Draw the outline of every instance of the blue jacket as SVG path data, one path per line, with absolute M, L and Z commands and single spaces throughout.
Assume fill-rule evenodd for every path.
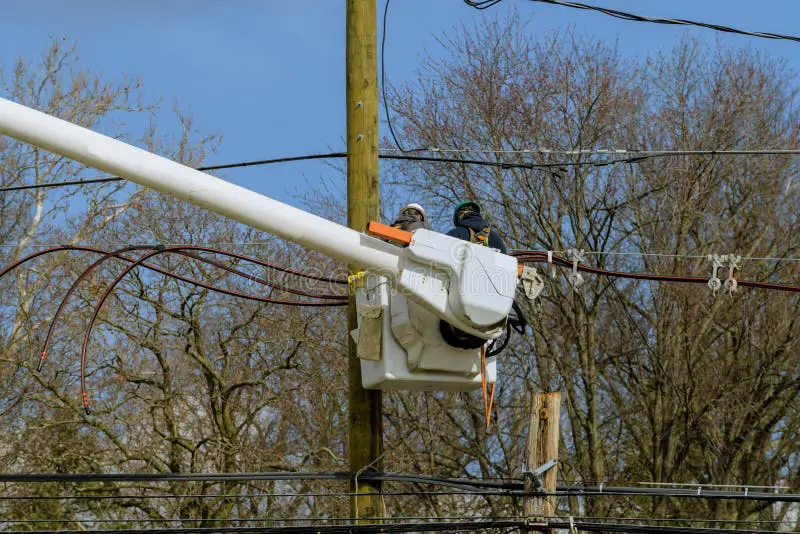
M 461 239 L 466 241 L 470 241 L 470 233 L 468 228 L 471 228 L 474 232 L 478 233 L 488 226 L 490 226 L 480 214 L 472 212 L 467 214 L 458 222 L 457 226 L 448 231 L 447 235 Z M 500 235 L 492 227 L 491 229 L 487 245 L 491 248 L 497 249 L 502 253 L 507 254 L 507 247 Z

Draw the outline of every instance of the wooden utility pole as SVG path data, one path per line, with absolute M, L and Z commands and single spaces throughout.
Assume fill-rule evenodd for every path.
M 531 399 L 530 421 L 528 438 L 526 463 L 528 472 L 532 472 L 552 460 L 557 460 L 559 456 L 558 452 L 560 439 L 560 392 L 540 394 Z M 550 517 L 555 515 L 556 509 L 556 497 L 552 495 L 547 497 L 525 497 L 525 516 L 534 521 L 539 517 Z M 557 466 L 553 466 L 542 475 L 543 489 L 548 492 L 555 492 L 557 479 Z M 534 489 L 534 481 L 526 475 L 525 488 L 528 492 Z
M 380 213 L 378 167 L 378 94 L 377 71 L 377 21 L 376 0 L 347 0 L 346 17 L 347 186 L 348 226 L 363 232 L 370 220 L 379 220 Z M 362 386 L 360 362 L 357 356 L 356 344 L 348 334 L 349 351 L 348 366 L 349 394 L 348 454 L 351 472 L 359 474 L 370 468 L 380 469 L 383 445 L 382 394 L 380 390 L 365 390 Z M 351 483 L 351 492 L 358 495 L 351 496 L 351 513 L 358 518 L 382 516 L 381 483 L 357 478 Z M 352 296 L 348 309 L 348 331 L 357 328 L 355 303 Z M 358 270 L 359 266 L 350 265 L 351 272 Z

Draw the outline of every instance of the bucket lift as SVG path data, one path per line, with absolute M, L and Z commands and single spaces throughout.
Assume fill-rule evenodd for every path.
M 361 360 L 362 380 L 365 388 L 452 391 L 467 391 L 480 387 L 484 378 L 488 384 L 496 381 L 496 358 L 489 358 L 483 370 L 481 358 L 482 346 L 502 333 L 515 294 L 517 263 L 515 259 L 488 248 L 421 228 L 412 234 L 371 222 L 368 232 L 406 245 L 404 266 L 399 281 L 393 283 L 386 277 L 368 274 L 362 277 L 351 277 L 357 304 L 358 329 L 351 333 L 358 342 L 358 355 Z M 443 325 L 441 317 L 449 310 L 457 310 L 459 320 L 456 326 L 464 342 L 443 337 L 442 328 L 451 328 L 454 321 Z
M 179 198 L 222 215 L 305 246 L 365 270 L 352 283 L 358 310 L 358 329 L 352 333 L 358 341 L 364 388 L 467 391 L 481 386 L 481 345 L 502 335 L 517 287 L 517 260 L 486 247 L 427 230 L 418 230 L 412 235 L 371 222 L 371 233 L 383 237 L 378 239 L 117 140 L 10 101 L 0 98 L 0 132 L 98 169 Z M 489 383 L 496 381 L 495 361 L 488 360 L 484 376 Z M 442 328 L 459 335 L 466 343 L 443 338 Z M 386 237 L 399 244 L 387 243 Z

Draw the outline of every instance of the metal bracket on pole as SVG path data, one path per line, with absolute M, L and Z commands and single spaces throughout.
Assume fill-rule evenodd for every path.
M 526 468 L 523 469 L 524 485 L 526 495 L 533 495 L 545 492 L 543 477 L 546 472 L 557 466 L 559 459 L 553 459 L 531 471 Z M 527 516 L 525 522 L 527 527 L 547 527 L 548 519 L 542 516 L 537 515 Z
M 526 489 L 530 488 L 530 492 L 541 492 L 544 488 L 543 475 L 552 468 L 556 467 L 559 461 L 558 459 L 553 459 L 531 471 L 526 470 L 523 474 L 526 481 L 530 485 L 526 485 Z

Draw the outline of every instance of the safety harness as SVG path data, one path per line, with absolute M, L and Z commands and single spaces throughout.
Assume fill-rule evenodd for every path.
M 467 226 L 470 236 L 469 241 L 478 244 L 489 247 L 489 238 L 491 231 L 491 227 L 487 226 L 480 230 L 480 232 L 476 232 L 473 228 Z

